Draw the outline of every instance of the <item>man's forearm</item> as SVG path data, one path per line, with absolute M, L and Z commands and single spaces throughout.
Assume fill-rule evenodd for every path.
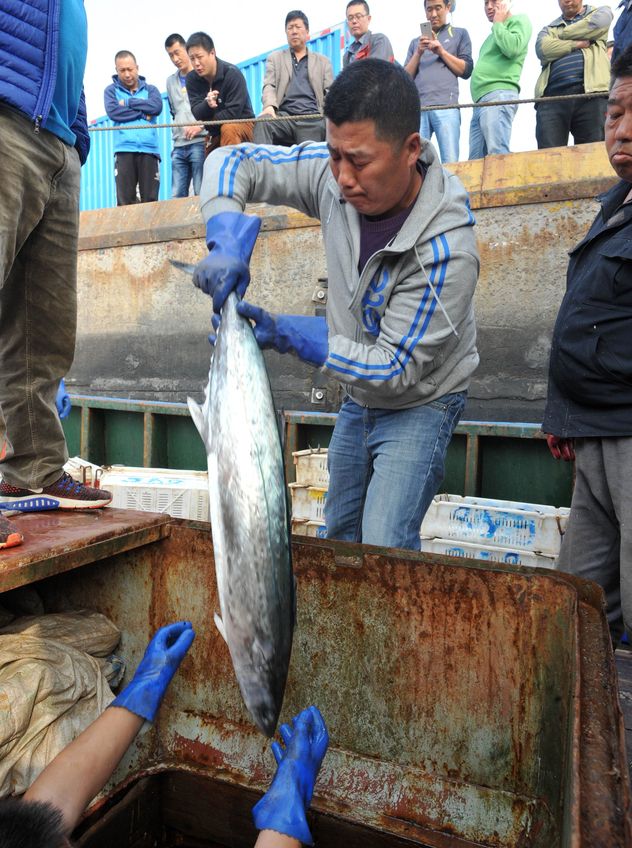
M 415 51 L 409 61 L 405 66 L 405 70 L 413 79 L 418 71 L 421 56 L 418 51 Z
M 465 60 L 459 58 L 443 50 L 439 55 L 440 58 L 449 69 L 456 76 L 461 77 L 465 74 L 467 65 Z
M 53 760 L 41 773 L 24 795 L 24 800 L 47 802 L 62 812 L 65 831 L 68 835 L 75 827 L 86 807 L 104 786 L 142 726 L 144 719 L 123 708 L 109 707 Z
M 259 834 L 258 838 L 255 844 L 255 848 L 300 848 L 301 844 L 298 840 L 272 830 L 262 830 Z

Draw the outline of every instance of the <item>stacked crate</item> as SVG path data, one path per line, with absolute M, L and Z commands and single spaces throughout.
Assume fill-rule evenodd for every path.
M 555 568 L 561 542 L 568 520 L 569 509 L 545 505 L 443 494 L 434 497 L 420 528 L 421 550 L 450 556 L 488 560 L 492 562 Z M 327 449 L 319 448 L 293 452 L 296 469 L 296 482 L 289 485 L 292 496 L 292 533 L 316 537 L 325 537 L 324 508 L 329 479 L 327 468 Z
M 317 448 L 293 452 L 293 457 L 296 470 L 296 482 L 289 484 L 292 500 L 292 533 L 302 535 L 321 538 L 325 537 L 324 505 L 328 487 L 329 479 L 327 464 L 327 448 Z
M 569 510 L 546 505 L 442 494 L 434 498 L 421 525 L 421 550 L 444 555 L 480 559 L 509 564 L 554 568 L 568 520 Z

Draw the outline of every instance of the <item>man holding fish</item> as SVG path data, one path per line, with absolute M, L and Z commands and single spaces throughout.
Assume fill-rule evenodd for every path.
M 231 291 L 243 298 L 250 280 L 249 261 L 261 221 L 242 213 L 248 201 L 289 205 L 321 221 L 329 278 L 327 318 L 271 314 L 242 300 L 237 311 L 252 321 L 258 346 L 293 353 L 339 380 L 346 392 L 329 449 L 330 483 L 325 512 L 328 538 L 418 550 L 420 523 L 444 476 L 445 452 L 465 404 L 470 377 L 479 362 L 472 300 L 478 275 L 479 261 L 467 195 L 458 178 L 443 169 L 431 145 L 423 143 L 419 134 L 420 102 L 414 83 L 402 68 L 378 59 L 351 64 L 335 80 L 326 98 L 327 143 L 306 143 L 290 148 L 245 144 L 219 150 L 207 160 L 201 194 L 209 255 L 197 266 L 193 283 L 213 297 L 213 309 L 218 315 Z

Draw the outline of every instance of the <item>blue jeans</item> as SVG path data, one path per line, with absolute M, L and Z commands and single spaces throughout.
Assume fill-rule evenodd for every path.
M 172 164 L 172 197 L 187 197 L 189 193 L 189 186 L 193 181 L 193 190 L 195 195 L 199 195 L 200 191 L 205 157 L 204 152 L 204 142 L 197 141 L 183 146 L 173 148 L 171 156 Z
M 460 110 L 456 109 L 444 110 L 421 111 L 420 133 L 423 138 L 430 139 L 434 132 L 442 163 L 457 162 L 459 158 L 460 121 Z
M 510 141 L 512 125 L 518 106 L 514 104 L 508 104 L 504 106 L 480 108 L 474 108 L 470 127 L 469 148 L 469 160 L 478 159 L 491 154 L 504 154 L 510 152 Z M 515 101 L 520 96 L 516 90 L 495 90 L 481 97 L 478 102 L 501 101 Z
M 447 394 L 430 403 L 403 410 L 371 409 L 363 407 L 348 399 L 343 402 L 329 447 L 328 460 L 330 479 L 325 508 L 325 519 L 328 538 L 415 550 L 421 549 L 419 535 L 421 522 L 443 479 L 445 455 L 454 429 L 465 405 L 466 393 Z

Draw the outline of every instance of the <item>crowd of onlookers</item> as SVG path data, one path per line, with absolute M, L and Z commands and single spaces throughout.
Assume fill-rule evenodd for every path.
M 177 71 L 167 79 L 167 94 L 174 123 L 172 161 L 172 197 L 199 193 L 205 156 L 216 147 L 243 142 L 286 145 L 325 139 L 324 98 L 334 78 L 330 59 L 309 48 L 309 19 L 300 9 L 288 12 L 284 23 L 288 47 L 268 55 L 262 90 L 262 110 L 256 121 L 245 78 L 238 67 L 217 57 L 212 37 L 201 31 L 186 38 L 175 32 L 166 39 L 165 48 Z M 422 137 L 435 140 L 443 163 L 458 161 L 461 127 L 458 79 L 469 80 L 474 107 L 469 133 L 469 159 L 510 152 L 511 131 L 520 91 L 520 79 L 532 34 L 532 24 L 527 14 L 513 14 L 509 0 L 483 0 L 484 12 L 492 27 L 475 60 L 468 30 L 452 25 L 453 0 L 424 0 L 426 21 L 411 41 L 403 65 L 416 84 L 422 109 L 420 130 Z M 561 15 L 538 32 L 534 48 L 543 68 L 536 84 L 536 138 L 539 149 L 566 145 L 571 134 L 575 144 L 602 141 L 612 48 L 619 53 L 632 37 L 630 2 L 626 0 L 615 30 L 616 44 L 607 40 L 614 13 L 609 5 L 594 7 L 577 0 L 559 0 Z M 114 139 L 117 204 L 157 200 L 160 180 L 157 130 L 128 128 L 155 124 L 163 108 L 159 91 L 139 75 L 136 59 L 128 50 L 116 53 L 114 81 L 105 90 L 106 113 L 121 129 Z M 350 40 L 343 55 L 343 67 L 368 57 L 395 62 L 394 52 L 387 35 L 370 31 L 370 7 L 365 0 L 349 0 L 345 12 Z

